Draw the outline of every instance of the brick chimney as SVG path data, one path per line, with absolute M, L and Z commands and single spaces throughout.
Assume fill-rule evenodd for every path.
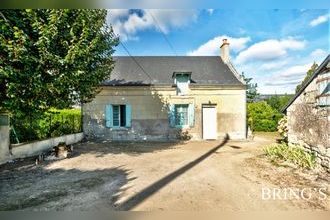
M 228 44 L 227 39 L 223 39 L 222 45 L 220 46 L 221 56 L 221 57 L 224 62 L 225 63 L 229 62 L 230 58 L 229 53 L 229 42 Z

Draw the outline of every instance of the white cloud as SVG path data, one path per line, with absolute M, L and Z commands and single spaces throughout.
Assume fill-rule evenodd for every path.
M 294 86 L 301 82 L 304 77 L 305 77 L 306 73 L 311 66 L 313 64 L 310 63 L 301 65 L 296 65 L 289 67 L 285 67 L 273 73 L 271 76 L 265 77 L 265 81 L 264 85 L 267 86 L 287 86 L 294 85 Z
M 280 78 L 298 78 L 300 79 L 304 77 L 309 69 L 312 65 L 312 63 L 307 63 L 309 64 L 299 65 L 292 66 L 288 68 L 284 68 L 283 70 L 279 71 L 278 71 L 276 75 Z
M 248 61 L 268 61 L 277 59 L 286 55 L 289 49 L 290 50 L 300 50 L 304 48 L 306 43 L 305 41 L 301 41 L 290 38 L 286 39 L 280 40 L 271 39 L 264 41 L 259 42 L 254 44 L 245 50 L 239 53 L 239 55 L 237 56 L 235 61 L 238 63 L 244 63 Z
M 212 15 L 214 11 L 214 9 L 207 9 L 207 12 L 210 14 L 208 15 Z
M 246 48 L 246 44 L 251 40 L 250 37 L 245 37 L 237 38 L 231 37 L 224 35 L 220 36 L 218 36 L 201 45 L 195 50 L 188 52 L 187 55 L 192 56 L 214 55 L 219 55 L 220 53 L 219 49 L 222 43 L 222 40 L 226 38 L 230 44 L 230 49 L 234 51 L 234 52 L 238 52 L 245 48 Z
M 148 29 L 154 29 L 160 31 L 159 28 L 165 33 L 169 32 L 171 28 L 177 28 L 188 24 L 188 23 L 197 19 L 198 13 L 196 10 L 160 10 L 156 9 L 144 10 L 136 10 L 114 9 L 110 9 L 108 15 L 108 21 L 112 26 L 116 34 L 120 36 L 121 40 L 125 41 L 130 40 L 134 40 L 138 39 L 136 35 L 140 31 Z
M 321 59 L 319 58 L 323 59 L 326 55 L 327 56 L 328 53 L 324 50 L 322 49 L 317 49 L 313 51 L 310 55 L 312 58 L 317 59 Z
M 265 83 L 265 86 L 276 86 L 274 87 L 283 86 L 296 85 L 300 83 L 302 81 L 299 79 L 293 79 L 289 80 L 282 80 L 270 81 Z
M 330 16 L 328 15 L 330 14 L 326 14 L 321 16 L 320 16 L 315 19 L 314 19 L 308 24 L 312 27 L 316 27 L 315 26 L 319 25 L 328 21 Z
M 260 69 L 263 70 L 274 70 L 279 69 L 286 65 L 289 62 L 286 60 L 281 60 L 283 61 L 267 62 L 265 63 L 260 66 Z

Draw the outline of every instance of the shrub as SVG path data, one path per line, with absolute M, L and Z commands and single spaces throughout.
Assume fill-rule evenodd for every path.
M 177 138 L 182 141 L 187 141 L 191 139 L 192 137 L 192 136 L 188 131 L 184 131 L 180 130 L 177 132 Z
M 298 165 L 299 167 L 311 169 L 315 167 L 316 163 L 316 158 L 314 154 L 311 154 L 304 151 L 305 150 L 298 146 L 291 146 L 289 147 L 286 143 L 283 143 L 279 144 L 275 144 L 268 146 L 264 148 L 264 151 L 267 157 L 272 161 L 277 161 L 281 162 L 285 161 Z
M 263 131 L 270 132 L 278 130 L 277 129 L 278 120 L 284 116 L 276 110 L 274 109 L 264 101 L 260 101 L 262 102 L 249 103 L 247 108 L 248 112 L 248 125 L 251 127 L 252 131 Z
M 15 117 L 11 117 L 11 142 L 13 143 L 29 141 L 34 140 L 39 140 L 51 137 L 55 137 L 67 134 L 80 132 L 81 128 L 81 114 L 80 109 L 62 109 L 64 110 L 51 109 L 51 110 L 41 115 L 36 118 L 30 118 L 29 116 Z
M 288 141 L 288 121 L 287 116 L 284 116 L 283 118 L 279 120 L 277 128 L 278 131 L 285 143 L 286 142 Z

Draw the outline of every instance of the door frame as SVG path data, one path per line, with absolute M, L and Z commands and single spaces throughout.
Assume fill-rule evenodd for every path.
M 202 134 L 201 135 L 203 140 L 216 140 L 217 138 L 216 136 L 215 139 L 204 139 L 204 127 L 203 120 L 204 116 L 203 115 L 204 113 L 203 108 L 215 108 L 216 114 L 215 113 L 216 121 L 216 135 L 218 131 L 217 130 L 218 123 L 217 114 L 217 104 L 214 104 L 210 103 L 208 104 L 202 104 L 201 113 L 201 128 L 202 126 L 201 132 Z

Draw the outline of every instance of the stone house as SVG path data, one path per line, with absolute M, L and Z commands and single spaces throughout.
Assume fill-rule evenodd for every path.
M 330 54 L 326 58 L 313 74 L 309 80 L 304 84 L 300 90 L 290 101 L 284 109 L 288 118 L 288 139 L 289 143 L 302 145 L 307 151 L 316 153 L 318 162 L 329 169 L 330 169 L 330 61 Z
M 101 86 L 101 92 L 90 102 L 83 105 L 83 128 L 86 138 L 96 138 L 106 140 L 124 140 L 129 141 L 185 139 L 190 136 L 193 140 L 210 139 L 221 139 L 227 135 L 232 139 L 246 139 L 246 86 L 230 62 L 229 57 L 229 44 L 225 39 L 221 47 L 221 56 L 146 56 L 124 57 L 114 57 L 115 67 L 109 79 L 103 82 Z

